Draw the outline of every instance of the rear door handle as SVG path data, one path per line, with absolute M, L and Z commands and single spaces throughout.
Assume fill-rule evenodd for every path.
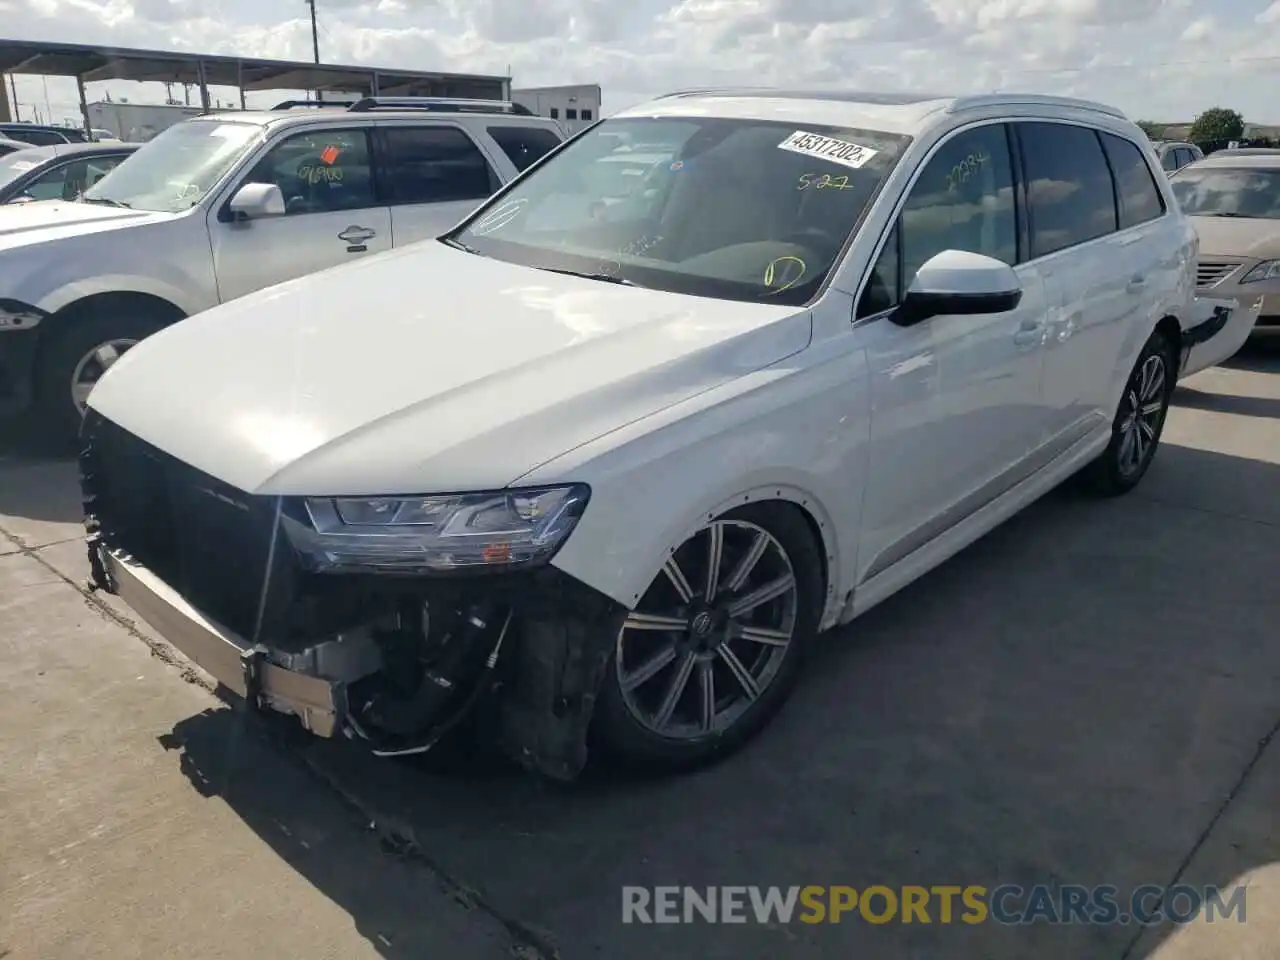
M 1141 275 L 1136 275 L 1128 282 L 1126 289 L 1131 292 L 1134 292 L 1143 289 L 1146 285 L 1146 277 Z
M 355 225 L 351 225 L 337 235 L 338 239 L 343 241 L 350 245 L 362 245 L 377 235 L 375 230 L 366 227 Z

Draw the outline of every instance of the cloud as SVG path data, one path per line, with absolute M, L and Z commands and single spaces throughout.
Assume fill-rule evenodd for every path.
M 393 67 L 514 75 L 516 85 L 599 82 L 609 111 L 673 88 L 725 84 L 972 92 L 1003 89 L 1060 93 L 1106 100 L 1143 119 L 1187 119 L 1212 104 L 1230 105 L 1257 122 L 1280 122 L 1280 111 L 1267 92 L 1280 82 L 1280 58 L 1260 25 L 1280 23 L 1280 0 L 631 0 L 538 0 L 319 0 L 321 54 L 326 60 Z M 310 29 L 301 0 L 0 0 L 0 20 L 9 36 L 308 60 L 311 53 Z M 76 114 L 74 84 L 50 80 L 48 111 L 60 118 Z M 19 78 L 19 100 L 45 109 L 44 85 L 38 78 Z M 146 100 L 157 96 L 125 84 L 106 84 L 114 95 Z

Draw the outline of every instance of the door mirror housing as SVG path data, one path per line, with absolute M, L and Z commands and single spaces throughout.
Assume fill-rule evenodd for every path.
M 936 254 L 920 267 L 909 287 L 901 304 L 892 316 L 893 321 L 903 326 L 913 325 L 936 316 L 993 314 L 1011 311 L 1020 303 L 1022 292 L 1021 283 L 1011 266 L 997 259 L 977 253 L 952 249 Z
M 229 201 L 228 208 L 233 220 L 244 221 L 284 215 L 286 211 L 285 201 L 281 189 L 275 184 L 248 183 L 242 186 Z

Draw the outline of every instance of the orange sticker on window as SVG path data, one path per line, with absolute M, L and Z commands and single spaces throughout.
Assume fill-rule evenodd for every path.
M 338 159 L 341 153 L 340 148 L 334 145 L 331 145 L 324 148 L 320 154 L 320 159 L 323 164 L 330 166 L 334 164 Z

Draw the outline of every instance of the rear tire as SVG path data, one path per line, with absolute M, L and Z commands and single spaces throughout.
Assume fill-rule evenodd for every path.
M 162 316 L 159 310 L 145 308 L 125 315 L 114 308 L 110 311 L 85 312 L 48 321 L 54 328 L 41 348 L 36 376 L 36 397 L 39 413 L 51 430 L 55 442 L 70 444 L 78 437 L 83 414 L 79 401 L 83 401 L 85 387 L 89 386 L 127 349 L 164 327 L 173 318 Z M 78 384 L 80 392 L 73 388 Z
M 1165 334 L 1156 330 L 1144 346 L 1124 390 L 1112 427 L 1112 437 L 1106 449 L 1078 475 L 1082 489 L 1093 496 L 1110 497 L 1122 495 L 1136 488 L 1148 470 L 1159 444 L 1176 381 L 1177 369 L 1177 352 L 1174 345 Z
M 607 755 L 648 767 L 685 769 L 714 761 L 737 750 L 767 724 L 787 700 L 796 680 L 804 651 L 817 631 L 824 589 L 820 549 L 802 514 L 789 504 L 773 502 L 742 507 L 713 520 L 682 544 L 658 573 L 617 636 L 597 706 L 593 733 Z M 721 559 L 708 602 L 708 569 L 717 554 Z M 748 607 L 754 599 L 774 593 L 772 598 Z

